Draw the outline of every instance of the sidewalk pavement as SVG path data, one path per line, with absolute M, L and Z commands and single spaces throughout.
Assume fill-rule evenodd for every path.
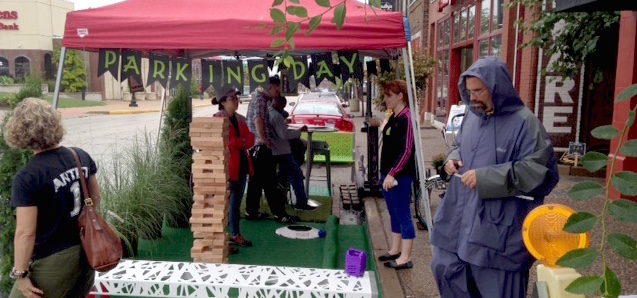
M 130 107 L 130 101 L 118 100 L 105 100 L 106 105 L 101 106 L 66 108 L 58 108 L 63 117 L 80 117 L 89 114 L 108 114 L 112 115 L 119 114 L 134 114 L 160 112 L 161 108 L 161 100 L 151 100 L 137 101 L 137 107 Z M 193 99 L 192 104 L 193 108 L 211 106 L 209 99 L 200 100 L 198 99 Z M 164 111 L 167 107 L 167 104 L 164 108 Z
M 413 248 L 412 261 L 414 265 L 413 269 L 396 271 L 383 266 L 383 262 L 376 261 L 383 292 L 383 297 L 416 297 L 420 298 L 439 297 L 438 290 L 430 268 L 432 257 L 432 251 L 429 239 L 429 232 L 416 229 L 416 237 Z M 374 253 L 369 256 L 376 259 L 390 248 L 391 230 L 389 216 L 385 202 L 383 198 L 364 198 L 366 214 Z M 585 201 L 576 201 L 568 197 L 567 193 L 575 183 L 585 180 L 591 180 L 604 185 L 604 179 L 564 175 L 560 175 L 560 181 L 550 195 L 546 197 L 545 203 L 565 204 L 578 212 L 583 211 L 599 215 L 604 207 L 604 200 L 600 197 Z M 622 285 L 622 294 L 637 294 L 637 264 L 619 256 L 606 245 L 608 253 L 607 264 L 616 274 Z M 440 130 L 430 127 L 421 127 L 421 142 L 425 167 L 433 169 L 431 162 L 434 155 L 448 151 Z M 637 239 L 637 226 L 614 221 L 610 216 L 606 216 L 608 233 L 622 233 Z M 591 247 L 599 249 L 602 237 L 602 229 L 600 223 L 591 232 Z M 584 270 L 577 270 L 583 275 L 603 275 L 603 266 L 600 258 L 591 268 Z M 358 154 L 366 155 L 367 137 L 365 133 L 357 132 L 356 141 L 358 147 Z M 529 289 L 528 293 L 530 298 L 533 285 L 537 279 L 536 272 L 537 261 L 530 273 Z M 434 190 L 431 197 L 432 217 L 441 200 Z M 360 116 L 355 118 L 356 126 L 359 132 L 364 119 Z M 380 113 L 374 111 L 375 115 Z

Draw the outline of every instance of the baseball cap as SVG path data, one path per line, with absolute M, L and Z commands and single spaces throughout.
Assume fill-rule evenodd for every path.
M 224 94 L 219 98 L 219 102 L 223 102 L 226 101 L 227 97 L 237 95 L 241 95 L 241 91 L 240 93 L 236 88 L 232 87 L 228 87 L 222 94 Z

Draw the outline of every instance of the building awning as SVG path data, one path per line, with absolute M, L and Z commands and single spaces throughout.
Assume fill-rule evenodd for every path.
M 608 0 L 556 0 L 556 6 L 554 11 L 563 12 L 584 12 L 607 11 L 615 11 L 632 10 L 637 11 L 637 1 L 632 0 L 628 1 Z

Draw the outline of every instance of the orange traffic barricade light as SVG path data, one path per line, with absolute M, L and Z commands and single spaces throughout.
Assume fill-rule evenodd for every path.
M 571 215 L 576 212 L 570 207 L 558 204 L 546 204 L 537 207 L 528 214 L 524 221 L 522 230 L 524 243 L 528 250 L 532 255 L 546 266 L 551 267 L 558 267 L 556 264 L 557 260 L 570 251 L 575 249 L 586 248 L 590 246 L 590 233 L 575 234 L 569 233 L 563 230 L 564 226 Z

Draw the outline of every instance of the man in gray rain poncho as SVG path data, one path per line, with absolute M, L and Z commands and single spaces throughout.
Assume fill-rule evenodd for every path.
M 506 65 L 495 56 L 480 59 L 461 75 L 458 86 L 463 103 L 471 107 L 465 116 L 455 143 L 448 155 L 444 166 L 446 174 L 452 175 L 445 195 L 435 214 L 432 241 L 434 250 L 432 268 L 442 297 L 526 297 L 529 270 L 534 260 L 523 244 L 521 228 L 525 216 L 534 208 L 542 204 L 545 196 L 550 193 L 559 180 L 557 166 L 552 144 L 540 121 L 524 104 L 514 88 Z

